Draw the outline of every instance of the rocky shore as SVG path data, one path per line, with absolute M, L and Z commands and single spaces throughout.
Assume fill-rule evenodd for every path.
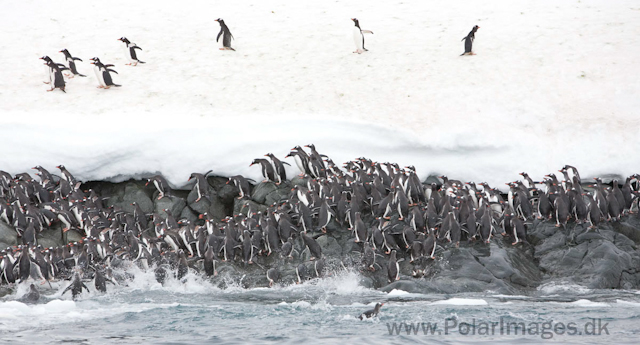
M 246 288 L 271 285 L 266 273 L 269 268 L 276 268 L 279 274 L 276 284 L 293 284 L 300 280 L 300 273 L 311 278 L 345 268 L 361 271 L 363 286 L 389 291 L 395 289 L 423 293 L 453 293 L 491 291 L 507 294 L 521 294 L 550 282 L 575 283 L 589 288 L 606 289 L 638 289 L 640 285 L 640 219 L 637 214 L 622 215 L 619 220 L 599 223 L 591 230 L 586 223 L 570 221 L 563 227 L 557 227 L 554 220 L 529 219 L 526 223 L 526 238 L 514 245 L 512 236 L 503 236 L 499 227 L 500 218 L 495 219 L 494 235 L 488 243 L 478 238 L 468 239 L 464 234 L 459 245 L 442 238 L 438 238 L 433 259 L 426 255 L 411 260 L 410 249 L 404 246 L 402 229 L 410 225 L 410 220 L 395 213 L 385 221 L 384 229 L 400 229 L 387 231 L 396 243 L 399 272 L 397 280 L 389 278 L 389 256 L 386 249 L 377 248 L 373 266 L 363 264 L 363 242 L 356 242 L 355 232 L 349 229 L 349 222 L 332 217 L 323 232 L 318 225 L 318 211 L 313 211 L 314 228 L 308 232 L 321 248 L 324 271 L 316 272 L 317 260 L 302 239 L 300 222 L 294 221 L 291 235 L 293 247 L 290 258 L 281 254 L 281 248 L 274 248 L 269 256 L 263 247 L 257 248 L 249 263 L 242 259 L 241 239 L 225 261 L 221 252 L 216 253 L 216 274 L 208 278 L 222 287 L 229 282 L 239 283 Z M 79 185 L 78 191 L 92 191 L 104 208 L 113 209 L 112 215 L 133 214 L 141 209 L 150 224 L 136 236 L 142 244 L 142 236 L 155 239 L 159 218 L 163 221 L 169 216 L 179 221 L 181 227 L 191 226 L 192 230 L 206 227 L 207 221 L 222 230 L 233 219 L 239 224 L 247 219 L 247 215 L 267 214 L 281 208 L 295 197 L 296 185 L 306 189 L 313 177 L 296 177 L 278 184 L 270 181 L 250 184 L 250 194 L 239 199 L 239 191 L 227 177 L 210 176 L 206 178 L 207 198 L 198 198 L 200 192 L 195 188 L 191 190 L 172 190 L 170 196 L 161 197 L 160 192 L 144 181 L 131 180 L 121 183 L 93 181 Z M 87 243 L 87 233 L 77 226 L 64 233 L 65 222 L 56 220 L 37 233 L 37 243 L 29 244 L 53 249 L 72 243 Z M 0 220 L 0 248 L 15 247 L 24 243 L 14 226 Z M 188 254 L 190 249 L 180 248 L 186 253 L 189 269 L 205 274 L 203 253 Z M 369 240 L 380 222 L 370 209 L 363 209 L 361 218 L 366 227 Z M 431 177 L 422 186 L 426 191 L 436 180 L 441 191 L 442 180 Z M 134 258 L 126 254 L 129 264 L 141 265 L 140 256 Z M 162 263 L 149 260 L 143 266 L 153 269 Z M 427 205 L 415 206 L 424 213 Z M 298 272 L 302 263 L 308 272 Z M 82 251 L 80 244 L 75 255 Z M 119 254 L 113 253 L 110 262 Z M 128 251 L 132 248 L 119 248 Z

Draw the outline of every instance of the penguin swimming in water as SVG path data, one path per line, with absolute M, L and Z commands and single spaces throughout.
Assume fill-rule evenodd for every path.
M 360 28 L 359 21 L 357 18 L 352 18 L 352 22 L 353 21 L 355 25 L 353 30 L 353 34 L 354 40 L 356 47 L 356 51 L 353 52 L 356 53 L 360 54 L 364 52 L 369 50 L 364 47 L 364 33 L 368 33 L 373 34 L 373 32 L 369 30 L 363 30 Z
M 461 40 L 465 41 L 465 52 L 460 56 L 467 55 L 474 55 L 476 54 L 472 52 L 472 45 L 475 38 L 475 34 L 478 29 L 480 28 L 479 26 L 475 25 L 466 37 L 465 37 Z
M 214 21 L 220 22 L 219 23 L 221 28 L 220 31 L 217 36 L 216 41 L 217 42 L 219 42 L 220 46 L 219 50 L 230 50 L 235 51 L 235 49 L 231 47 L 231 39 L 233 39 L 234 38 L 229 29 L 221 18 L 219 18 Z M 222 40 L 220 40 L 221 35 L 222 36 Z
M 77 70 L 76 66 L 75 61 L 83 61 L 82 59 L 75 57 L 73 57 L 67 49 L 64 49 L 59 52 L 64 54 L 68 65 L 69 65 L 69 70 L 70 70 L 72 74 L 71 79 L 74 76 L 86 77 L 86 75 L 80 74 Z
M 142 48 L 141 48 L 134 43 L 130 42 L 126 37 L 122 37 L 117 40 L 124 42 L 126 46 L 125 49 L 125 53 L 127 57 L 130 62 L 125 65 L 130 65 L 135 66 L 139 63 L 144 64 L 145 62 L 138 59 L 137 55 L 135 50 L 138 49 L 138 50 L 142 50 Z
M 113 82 L 110 73 L 111 72 L 118 74 L 115 70 L 108 68 L 115 66 L 112 64 L 102 64 L 99 58 L 95 57 L 91 59 L 93 61 L 90 63 L 95 65 L 94 70 L 97 78 L 100 84 L 99 88 L 103 88 L 107 89 L 113 86 L 118 87 L 122 86 L 114 83 Z
M 374 309 L 368 310 L 364 312 L 357 317 L 361 320 L 362 320 L 366 318 L 369 318 L 377 316 L 381 308 L 384 304 L 385 303 L 376 303 Z

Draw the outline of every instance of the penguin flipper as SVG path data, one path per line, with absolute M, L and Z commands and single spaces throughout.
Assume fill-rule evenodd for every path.
M 222 29 L 218 34 L 216 38 L 216 42 L 219 42 L 219 39 L 220 37 L 223 33 Z
M 137 49 L 142 50 L 142 48 L 138 46 L 134 46 L 134 47 L 131 48 L 133 49 Z
M 83 61 L 82 59 L 75 57 L 71 58 L 74 60 Z
M 112 69 L 106 69 L 106 71 L 112 72 L 118 74 L 118 72 Z
M 361 30 L 362 34 L 363 33 L 373 34 L 373 32 L 369 30 Z

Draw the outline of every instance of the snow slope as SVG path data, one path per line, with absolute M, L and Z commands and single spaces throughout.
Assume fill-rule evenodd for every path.
M 174 184 L 183 185 L 191 172 L 212 170 L 221 175 L 240 173 L 258 179 L 260 168 L 248 166 L 252 159 L 271 151 L 282 158 L 292 146 L 311 143 L 338 163 L 362 156 L 376 160 L 415 165 L 423 178 L 432 172 L 497 185 L 518 178 L 517 172 L 527 171 L 536 179 L 569 163 L 578 167 L 584 177 L 616 172 L 624 176 L 638 171 L 640 160 L 634 150 L 640 147 L 640 62 L 640 5 L 635 1 L 475 1 L 471 0 L 435 1 L 209 1 L 167 2 L 129 1 L 91 2 L 74 0 L 59 2 L 26 0 L 4 4 L 0 17 L 0 133 L 5 145 L 0 158 L 0 169 L 16 174 L 39 164 L 49 168 L 62 163 L 81 179 L 121 179 L 161 172 Z M 85 60 L 77 68 L 89 77 L 67 80 L 67 92 L 45 92 L 43 54 L 63 63 L 62 48 Z M 116 66 L 115 82 L 123 85 L 122 89 L 99 90 L 88 58 L 95 56 Z M 367 53 L 354 55 L 351 17 L 359 17 L 362 28 L 375 32 L 366 36 Z M 127 67 L 120 37 L 124 35 L 144 49 L 138 56 L 148 64 Z M 236 52 L 217 50 L 218 16 L 224 19 L 234 36 Z M 474 46 L 476 56 L 463 56 L 463 38 L 475 23 L 480 26 Z

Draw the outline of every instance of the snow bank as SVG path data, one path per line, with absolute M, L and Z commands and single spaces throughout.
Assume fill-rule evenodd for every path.
M 259 179 L 259 168 L 247 168 L 252 159 L 270 151 L 282 158 L 293 145 L 315 144 L 320 151 L 341 162 L 362 156 L 416 166 L 421 177 L 440 172 L 464 180 L 485 181 L 497 186 L 516 178 L 524 170 L 536 179 L 567 164 L 577 166 L 584 177 L 613 173 L 627 175 L 637 172 L 640 158 L 631 151 L 640 146 L 640 88 L 639 39 L 640 7 L 632 0 L 563 2 L 547 0 L 532 2 L 495 1 L 481 4 L 473 0 L 380 2 L 358 1 L 322 1 L 286 2 L 281 0 L 218 2 L 203 1 L 158 3 L 115 1 L 108 4 L 76 0 L 60 3 L 27 0 L 7 4 L 0 15 L 0 64 L 0 135 L 7 144 L 0 158 L 0 168 L 16 174 L 38 164 L 50 169 L 63 163 L 82 180 L 106 179 L 119 180 L 162 172 L 174 185 L 183 186 L 191 172 L 212 170 L 219 175 L 240 174 Z M 61 48 L 84 60 L 77 68 L 89 77 L 67 80 L 67 93 L 46 91 L 41 55 L 47 55 L 62 63 Z M 88 59 L 95 56 L 115 65 L 114 81 L 123 85 L 122 89 L 99 90 Z M 214 41 L 220 27 L 213 19 L 223 17 L 234 36 L 236 52 L 218 50 Z M 353 54 L 352 17 L 358 17 L 362 27 L 376 33 L 366 37 L 369 53 Z M 125 36 L 144 49 L 139 55 L 146 65 L 125 66 L 121 37 Z M 473 49 L 478 55 L 461 57 L 464 37 L 475 23 L 480 26 Z

